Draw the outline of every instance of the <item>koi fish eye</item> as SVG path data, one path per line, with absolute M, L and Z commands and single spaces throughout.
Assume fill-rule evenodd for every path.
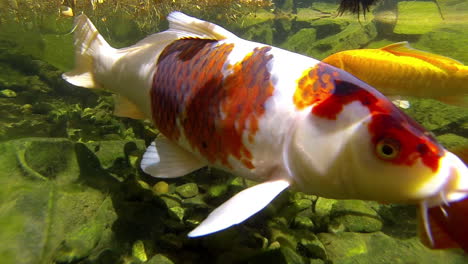
M 400 142 L 394 139 L 386 138 L 382 139 L 377 143 L 376 148 L 376 153 L 378 157 L 384 160 L 392 160 L 396 158 L 400 152 Z

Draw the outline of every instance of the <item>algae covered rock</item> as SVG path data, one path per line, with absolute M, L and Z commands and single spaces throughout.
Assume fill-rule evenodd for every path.
M 304 28 L 302 29 L 301 29 L 296 33 L 287 39 L 285 43 L 283 44 L 283 48 L 287 49 L 291 51 L 298 52 L 300 53 L 304 51 L 304 47 L 306 47 L 312 44 L 316 41 L 317 37 L 317 30 L 314 28 Z
M 11 98 L 13 98 L 17 96 L 16 92 L 12 91 L 14 90 L 6 89 L 5 89 L 0 91 L 0 97 Z
M 343 225 L 346 231 L 357 232 L 374 232 L 378 231 L 382 229 L 383 224 L 378 214 L 369 204 L 369 202 L 358 200 L 341 200 L 334 204 L 330 213 L 331 215 L 331 225 Z
M 144 263 L 149 264 L 175 264 L 170 259 L 165 256 L 161 254 L 155 254 L 151 259 Z
M 323 59 L 330 54 L 345 50 L 359 48 L 370 42 L 372 40 L 377 36 L 377 31 L 374 24 L 369 22 L 363 24 L 356 22 L 351 22 L 339 20 L 327 19 L 321 19 L 310 23 L 309 27 L 301 29 L 296 33 L 288 38 L 281 46 L 299 53 L 319 59 Z
M 441 263 L 460 264 L 465 263 L 466 259 L 461 252 L 451 251 L 435 251 L 427 248 L 419 242 L 417 237 L 406 239 L 395 239 L 381 232 L 369 233 L 359 233 L 343 232 L 345 233 L 334 234 L 322 233 L 317 235 L 327 250 L 330 261 L 335 264 L 368 263 L 379 264 L 400 263 L 398 264 L 411 263 Z
M 186 198 L 190 198 L 196 196 L 198 193 L 198 188 L 197 184 L 193 183 L 188 183 L 180 186 L 176 187 L 176 191 L 181 197 Z
M 12 261 L 7 263 L 33 263 L 37 261 L 50 262 L 54 259 L 70 259 L 81 258 L 93 249 L 103 232 L 104 227 L 115 219 L 115 215 L 104 213 L 106 207 L 105 194 L 92 188 L 80 186 L 75 184 L 80 176 L 78 162 L 74 153 L 73 143 L 66 140 L 28 139 L 5 142 L 0 144 L 1 151 L 0 162 L 2 169 L 0 173 L 0 181 L 10 187 L 3 189 L 0 196 L 2 201 L 1 207 L 0 222 L 9 222 L 16 218 L 15 223 L 22 228 L 17 230 L 13 225 L 9 230 L 0 229 L 0 238 L 4 241 L 11 241 L 7 247 L 3 249 L 3 254 L 10 256 Z M 69 241 L 68 245 L 75 245 L 72 250 L 67 249 L 65 254 L 61 254 L 55 251 L 64 241 Z
M 448 133 L 453 133 L 463 135 L 467 135 L 466 128 L 462 125 L 468 122 L 468 109 L 466 108 L 449 105 L 432 99 L 415 99 L 417 98 L 411 100 L 411 107 L 404 111 L 408 114 L 427 129 L 438 135 Z

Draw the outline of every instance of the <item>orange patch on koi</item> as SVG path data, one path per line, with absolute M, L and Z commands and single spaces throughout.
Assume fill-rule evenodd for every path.
M 314 68 L 308 69 L 298 81 L 298 84 L 295 92 L 293 96 L 293 101 L 298 109 L 302 109 L 315 103 L 321 101 L 330 96 L 334 88 L 334 84 L 332 81 L 332 77 L 329 72 L 325 72 L 325 68 L 330 66 L 322 63 L 318 63 Z M 331 74 L 335 76 L 335 72 Z
M 265 112 L 264 105 L 267 99 L 272 96 L 274 90 L 266 65 L 273 56 L 265 54 L 272 48 L 268 47 L 257 48 L 242 61 L 230 67 L 232 73 L 224 79 L 222 71 L 228 56 L 233 48 L 233 44 L 220 44 L 211 40 L 195 39 L 183 39 L 174 42 L 165 49 L 160 57 L 154 79 L 151 94 L 152 98 L 153 118 L 160 131 L 167 137 L 173 140 L 178 140 L 182 129 L 187 140 L 192 148 L 197 151 L 212 164 L 218 162 L 228 167 L 232 167 L 229 163 L 229 157 L 237 158 L 246 168 L 253 169 L 252 154 L 243 142 L 244 132 L 250 142 L 254 142 L 254 137 L 259 128 L 258 120 Z

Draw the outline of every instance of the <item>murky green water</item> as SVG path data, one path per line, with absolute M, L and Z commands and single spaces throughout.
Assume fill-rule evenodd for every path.
M 290 191 L 284 192 L 267 208 L 241 225 L 201 239 L 190 239 L 185 236 L 217 206 L 250 183 L 218 170 L 203 169 L 185 177 L 169 180 L 154 179 L 140 171 L 138 163 L 145 148 L 157 134 L 150 122 L 114 117 L 112 95 L 71 86 L 61 79 L 61 74 L 73 67 L 73 17 L 67 15 L 65 6 L 71 7 L 75 15 L 83 11 L 91 18 L 105 38 L 115 47 L 129 46 L 147 35 L 167 28 L 165 17 L 171 10 L 179 10 L 200 18 L 216 22 L 244 38 L 277 46 L 320 59 L 342 50 L 362 48 L 376 48 L 400 41 L 409 41 L 413 47 L 453 58 L 463 63 L 468 63 L 468 0 L 438 0 L 439 8 L 434 1 L 408 1 L 386 0 L 359 19 L 352 15 L 336 16 L 337 5 L 335 1 L 204 1 L 71 0 L 59 1 L 1 0 L 0 7 L 0 239 L 0 263 L 336 263 L 468 263 L 468 256 L 459 250 L 429 250 L 418 241 L 415 207 L 403 205 L 384 205 L 373 202 L 332 200 Z M 411 108 L 406 111 L 421 124 L 432 131 L 448 149 L 460 149 L 468 144 L 468 108 L 444 104 L 436 100 L 411 98 Z

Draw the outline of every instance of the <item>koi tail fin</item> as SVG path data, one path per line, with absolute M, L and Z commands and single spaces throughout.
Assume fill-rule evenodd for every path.
M 428 230 L 424 229 L 424 224 L 420 224 L 420 238 L 423 243 L 430 248 L 436 249 L 457 248 L 461 248 L 468 254 L 468 226 L 466 223 L 466 218 L 468 215 L 468 198 L 463 198 L 465 199 L 449 203 L 446 205 L 442 205 L 434 207 L 428 209 L 428 220 Z
M 107 65 L 109 65 L 111 59 L 115 53 L 115 49 L 110 46 L 99 33 L 96 28 L 86 15 L 82 14 L 75 18 L 74 34 L 75 56 L 75 68 L 71 71 L 64 73 L 62 76 L 66 81 L 76 86 L 88 88 L 101 88 L 95 79 L 95 72 L 103 69 Z

